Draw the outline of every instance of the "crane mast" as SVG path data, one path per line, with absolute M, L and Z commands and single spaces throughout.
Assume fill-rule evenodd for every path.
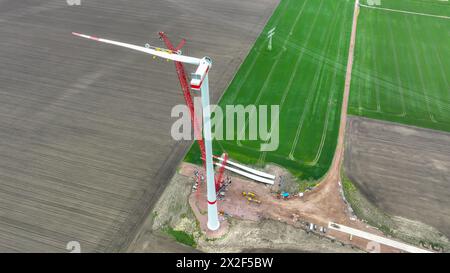
M 194 135 L 198 143 L 201 153 L 201 158 L 203 162 L 203 166 L 205 169 L 205 148 L 204 143 L 201 132 L 201 127 L 195 113 L 195 109 L 185 71 L 183 63 L 174 61 L 175 66 L 178 77 L 185 101 L 189 109 L 191 119 L 194 129 Z M 158 32 L 161 39 L 165 44 L 167 48 L 173 52 L 180 52 L 186 41 L 184 38 L 176 48 L 175 47 L 164 32 Z M 225 156 L 225 161 L 221 167 L 219 168 L 219 172 L 215 178 L 215 182 L 216 190 L 220 188 L 224 170 L 224 166 L 227 160 L 227 156 Z M 197 194 L 199 191 L 197 189 Z

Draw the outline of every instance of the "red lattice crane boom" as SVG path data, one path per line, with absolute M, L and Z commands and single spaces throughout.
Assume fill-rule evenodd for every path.
M 228 155 L 225 153 L 223 157 L 224 161 L 223 159 L 222 165 L 221 165 L 217 176 L 215 182 L 216 191 L 218 191 L 222 185 L 221 184 L 223 175 L 228 158 Z
M 188 106 L 191 118 L 192 123 L 194 128 L 194 135 L 198 142 L 201 153 L 201 157 L 203 162 L 203 166 L 205 167 L 205 148 L 200 126 L 195 114 L 195 110 L 193 101 L 190 93 L 190 89 L 184 67 L 183 63 L 174 61 L 179 80 L 183 93 L 186 104 Z M 168 49 L 174 52 L 180 52 L 181 48 L 185 45 L 185 39 L 182 39 L 179 45 L 175 48 L 164 32 L 159 32 L 159 35 L 166 45 Z M 227 155 L 225 154 L 224 163 L 223 161 L 215 180 L 216 190 L 220 189 L 220 184 L 222 180 L 224 170 L 227 158 Z
M 175 62 L 174 61 L 179 80 L 183 93 L 186 104 L 188 106 L 191 118 L 192 123 L 194 128 L 194 136 L 198 142 L 201 153 L 201 157 L 203 161 L 203 166 L 205 166 L 205 149 L 203 139 L 201 132 L 200 126 L 196 116 L 195 111 L 194 104 L 190 93 L 190 89 L 184 67 L 182 62 Z M 184 38 L 176 48 L 175 48 L 164 32 L 159 32 L 160 37 L 164 42 L 169 50 L 171 50 L 174 52 L 179 52 L 185 43 Z

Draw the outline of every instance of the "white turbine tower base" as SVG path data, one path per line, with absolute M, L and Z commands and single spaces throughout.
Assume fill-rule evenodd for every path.
M 204 133 L 205 152 L 206 160 L 206 168 L 207 190 L 208 214 L 208 220 L 207 225 L 210 230 L 214 231 L 220 228 L 220 224 L 218 218 L 217 202 L 216 197 L 216 190 L 215 186 L 214 173 L 212 151 L 212 143 L 211 128 L 209 92 L 208 74 L 206 74 L 200 89 L 201 91 L 201 96 L 203 111 Z
M 212 149 L 211 120 L 211 114 L 209 94 L 209 86 L 208 73 L 211 67 L 212 63 L 211 59 L 205 56 L 201 61 L 195 73 L 192 74 L 192 79 L 190 84 L 192 89 L 196 90 L 200 90 L 203 112 L 203 121 L 205 153 L 207 188 L 208 216 L 208 220 L 207 225 L 210 230 L 214 231 L 220 228 L 218 217 L 215 182 L 214 177 L 214 173 Z
M 204 134 L 206 170 L 207 186 L 208 218 L 207 227 L 213 231 L 219 229 L 220 225 L 218 218 L 215 183 L 214 178 L 214 173 L 212 151 L 211 124 L 210 116 L 211 114 L 210 107 L 208 73 L 211 67 L 212 61 L 208 56 L 201 59 L 182 55 L 178 52 L 174 52 L 170 50 L 157 48 L 139 46 L 105 39 L 78 33 L 73 32 L 72 34 L 80 37 L 100 42 L 114 45 L 138 51 L 166 59 L 194 65 L 198 65 L 196 72 L 192 74 L 191 87 L 192 89 L 201 91 L 201 97 L 203 110 Z

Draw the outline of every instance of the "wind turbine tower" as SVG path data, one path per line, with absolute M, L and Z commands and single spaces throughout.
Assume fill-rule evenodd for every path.
M 126 43 L 105 39 L 83 34 L 72 32 L 73 35 L 99 42 L 110 44 L 138 51 L 165 59 L 192 65 L 197 65 L 196 72 L 192 74 L 192 78 L 190 84 L 191 88 L 195 90 L 200 90 L 203 110 L 203 132 L 204 136 L 206 169 L 207 187 L 208 217 L 207 225 L 210 230 L 214 231 L 219 229 L 220 225 L 218 218 L 216 192 L 213 163 L 212 149 L 211 120 L 210 118 L 211 114 L 209 94 L 209 89 L 208 74 L 213 63 L 209 57 L 198 58 L 181 55 L 181 52 L 168 49 L 164 49 L 148 46 L 144 47 Z

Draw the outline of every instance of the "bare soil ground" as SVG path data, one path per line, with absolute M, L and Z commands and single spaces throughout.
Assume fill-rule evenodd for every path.
M 181 229 L 189 233 L 199 236 L 198 230 L 194 216 L 189 206 L 187 205 L 188 197 L 191 191 L 193 181 L 191 179 L 181 175 L 177 172 L 175 173 L 170 182 L 165 189 L 164 193 L 155 205 L 151 213 L 147 215 L 146 220 L 133 242 L 126 251 L 131 252 L 155 252 L 159 253 L 188 252 L 196 252 L 199 251 L 189 246 L 184 245 L 177 242 L 166 234 L 163 229 L 168 226 L 174 227 L 177 229 Z
M 424 223 L 436 228 L 448 237 L 450 236 L 450 179 L 448 175 L 450 171 L 450 134 L 442 132 L 363 118 L 351 117 L 348 121 L 348 128 L 346 140 L 345 163 L 345 173 L 367 199 L 377 207 L 391 215 L 403 217 Z
M 348 245 L 343 245 L 336 241 L 332 241 L 323 237 L 319 237 L 294 226 L 273 220 L 265 220 L 258 222 L 244 220 L 232 221 L 231 222 L 232 227 L 225 237 L 220 239 L 212 240 L 206 240 L 202 237 L 198 242 L 198 247 L 204 251 L 209 252 L 303 252 L 326 253 L 339 253 L 362 252 Z

